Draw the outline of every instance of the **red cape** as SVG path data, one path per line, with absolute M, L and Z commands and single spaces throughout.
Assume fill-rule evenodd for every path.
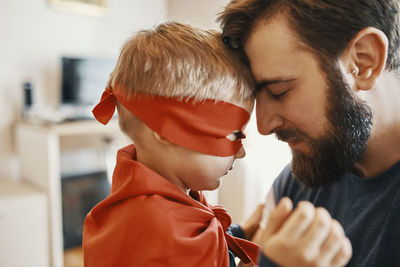
M 256 262 L 258 255 L 258 247 L 251 242 L 232 237 L 225 232 L 231 221 L 230 217 L 222 207 L 218 206 L 213 207 L 208 204 L 201 192 L 191 192 L 191 196 L 187 195 L 176 186 L 144 165 L 134 160 L 135 156 L 135 149 L 132 145 L 119 150 L 117 157 L 117 163 L 114 173 L 110 196 L 94 207 L 85 220 L 83 239 L 84 261 L 85 267 L 118 266 L 172 266 L 176 267 L 185 266 L 203 266 L 207 267 L 218 266 L 229 267 L 228 245 L 233 252 L 245 261 Z

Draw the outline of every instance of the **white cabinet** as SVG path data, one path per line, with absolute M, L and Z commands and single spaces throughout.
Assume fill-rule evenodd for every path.
M 50 264 L 48 241 L 48 231 L 47 208 L 46 194 L 42 191 L 32 186 L 26 184 L 9 181 L 0 181 L 0 266 L 9 267 L 46 267 Z
M 96 121 L 81 121 L 58 124 L 36 125 L 38 124 L 20 123 L 17 127 L 16 136 L 18 156 L 20 160 L 21 174 L 22 179 L 26 180 L 44 190 L 48 199 L 49 246 L 51 267 L 63 267 L 63 238 L 62 215 L 61 174 L 61 165 L 60 160 L 63 147 L 62 144 L 64 140 L 74 143 L 78 143 L 83 139 L 108 138 L 122 140 L 127 143 L 120 131 L 118 126 L 118 122 L 113 120 L 105 127 Z

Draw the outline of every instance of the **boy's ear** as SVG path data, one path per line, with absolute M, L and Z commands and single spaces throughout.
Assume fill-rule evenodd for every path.
M 380 30 L 373 27 L 367 27 L 358 32 L 353 38 L 346 49 L 341 58 L 347 71 L 351 73 L 355 82 L 356 90 L 368 90 L 374 87 L 377 79 L 382 73 L 384 71 L 386 63 L 388 51 L 388 37 Z
M 161 136 L 157 133 L 153 131 L 152 133 L 155 140 L 160 143 L 164 145 L 170 146 L 174 146 L 175 144 L 172 143 L 168 141 L 168 140 Z

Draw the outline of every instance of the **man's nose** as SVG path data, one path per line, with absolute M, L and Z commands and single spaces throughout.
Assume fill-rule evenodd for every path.
M 235 159 L 239 159 L 245 157 L 246 153 L 244 147 L 242 146 L 239 151 L 238 151 L 234 157 Z
M 256 111 L 257 125 L 259 133 L 264 135 L 268 135 L 273 133 L 277 129 L 282 126 L 284 121 L 282 116 L 278 114 L 278 109 L 276 101 L 272 100 L 270 96 L 269 96 L 264 92 L 260 92 L 256 99 Z

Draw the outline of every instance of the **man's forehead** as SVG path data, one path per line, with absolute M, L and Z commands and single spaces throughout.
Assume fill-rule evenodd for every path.
M 245 43 L 244 50 L 249 60 L 251 69 L 258 84 L 262 80 L 275 80 L 283 78 L 281 77 L 288 78 L 287 75 L 294 66 L 302 63 L 302 61 L 314 55 L 310 48 L 303 43 L 299 39 L 292 29 L 288 25 L 286 19 L 276 18 L 270 21 L 260 21 L 254 28 Z
M 275 46 L 275 48 L 284 48 L 287 50 L 296 50 L 300 48 L 300 39 L 295 31 L 290 26 L 289 22 L 286 16 L 282 14 L 283 15 L 278 15 L 268 19 L 261 19 L 255 23 L 250 32 L 244 44 L 244 48 L 246 53 L 247 53 L 246 49 L 249 45 L 249 43 L 257 43 L 264 46 Z M 271 51 L 272 54 L 276 51 Z

